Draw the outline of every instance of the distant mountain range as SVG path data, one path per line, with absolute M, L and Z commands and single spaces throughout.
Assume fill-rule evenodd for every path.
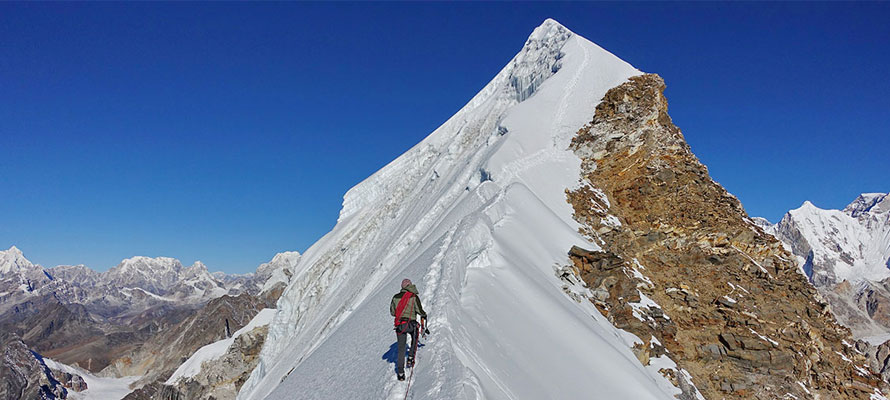
M 151 258 L 139 256 L 126 259 L 116 266 L 104 272 L 97 272 L 83 265 L 72 266 L 64 265 L 46 268 L 32 263 L 14 246 L 8 250 L 0 252 L 0 316 L 19 304 L 49 296 L 62 303 L 85 305 L 91 314 L 104 318 L 121 318 L 142 312 L 150 308 L 172 305 L 181 306 L 200 304 L 223 295 L 236 295 L 244 292 L 255 295 L 274 290 L 287 282 L 291 270 L 299 259 L 299 253 L 293 252 L 279 253 L 270 262 L 260 265 L 255 273 L 233 275 L 220 272 L 210 273 L 205 265 L 199 261 L 186 268 L 178 260 L 166 257 Z
M 239 275 L 211 273 L 201 261 L 185 268 L 177 259 L 162 257 L 135 257 L 127 259 L 108 271 L 98 272 L 82 265 L 45 268 L 30 262 L 15 246 L 0 252 L 0 341 L 8 352 L 9 363 L 0 367 L 0 372 L 11 385 L 0 390 L 1 398 L 27 398 L 35 394 L 49 398 L 64 397 L 67 390 L 86 390 L 89 383 L 103 388 L 102 379 L 116 378 L 126 386 L 132 383 L 142 386 L 164 378 L 200 347 L 226 337 L 246 324 L 264 308 L 272 308 L 289 281 L 300 258 L 297 252 L 278 253 L 270 262 L 260 265 L 254 273 Z M 107 392 L 101 393 L 90 398 L 102 398 Z M 67 376 L 68 385 L 59 382 Z

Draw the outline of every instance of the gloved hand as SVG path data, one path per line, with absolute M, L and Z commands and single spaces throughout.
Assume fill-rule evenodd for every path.
M 423 337 L 425 338 L 430 332 L 428 328 L 426 326 L 426 317 L 422 317 L 421 320 L 421 332 Z

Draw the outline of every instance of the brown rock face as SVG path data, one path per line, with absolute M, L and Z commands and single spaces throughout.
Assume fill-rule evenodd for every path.
M 595 118 L 573 138 L 572 148 L 582 160 L 582 187 L 567 194 L 583 233 L 603 248 L 601 253 L 575 248 L 570 253 L 577 273 L 593 291 L 597 307 L 618 327 L 634 333 L 645 343 L 634 350 L 641 362 L 665 354 L 691 374 L 693 383 L 707 399 L 777 399 L 790 394 L 797 398 L 866 399 L 882 386 L 880 377 L 868 371 L 866 359 L 846 343 L 853 343 L 848 330 L 835 323 L 826 304 L 796 268 L 794 260 L 775 239 L 750 222 L 739 201 L 711 179 L 668 116 L 663 80 L 656 75 L 643 75 L 610 90 L 596 110 Z M 640 299 L 644 297 L 657 303 L 661 309 Z

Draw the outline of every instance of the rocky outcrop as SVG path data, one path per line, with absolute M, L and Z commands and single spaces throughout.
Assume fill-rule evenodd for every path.
M 871 369 L 871 370 L 879 373 L 885 382 L 890 381 L 890 341 L 884 343 L 876 346 L 860 340 L 855 345 L 857 350 L 865 355 Z
M 778 240 L 751 223 L 738 200 L 711 179 L 668 116 L 663 80 L 656 75 L 643 75 L 610 90 L 596 110 L 594 120 L 578 132 L 571 145 L 582 161 L 582 186 L 567 193 L 583 233 L 603 251 L 571 250 L 574 269 L 594 293 L 596 305 L 615 325 L 638 336 L 642 342 L 634 351 L 645 365 L 650 358 L 665 355 L 690 374 L 694 384 L 708 399 L 774 399 L 789 395 L 798 398 L 866 399 L 882 387 L 880 377 L 866 370 L 866 358 L 846 343 L 853 343 L 848 330 L 835 322 L 827 305 L 799 271 L 795 261 Z
M 181 380 L 174 386 L 165 388 L 160 397 L 164 399 L 175 399 L 216 400 L 235 399 L 238 392 L 258 362 L 258 357 L 268 331 L 268 326 L 264 325 L 238 336 L 232 345 L 223 357 L 203 364 L 201 371 L 195 376 Z
M 2 357 L 0 368 L 0 399 L 48 399 L 67 398 L 68 392 L 64 384 L 57 379 L 38 354 L 29 349 L 21 339 L 15 335 L 6 334 L 1 338 L 3 346 Z M 82 381 L 72 377 L 66 380 L 73 389 L 86 388 Z

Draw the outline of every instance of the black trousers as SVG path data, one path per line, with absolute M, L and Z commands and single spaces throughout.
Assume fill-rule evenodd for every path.
M 414 345 L 416 343 L 418 331 L 418 323 L 415 321 L 409 321 L 409 322 L 398 326 L 396 329 L 397 341 L 397 354 L 396 367 L 397 373 L 402 374 L 404 373 L 407 337 L 410 333 L 412 347 L 407 349 L 409 357 L 414 357 L 410 350 Z

